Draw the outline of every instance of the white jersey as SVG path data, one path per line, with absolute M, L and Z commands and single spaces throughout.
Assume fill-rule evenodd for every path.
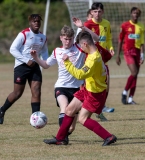
M 10 52 L 15 58 L 15 66 L 13 67 L 16 67 L 24 63 L 26 63 L 27 64 L 29 60 L 33 60 L 33 57 L 31 55 L 31 50 L 36 50 L 37 54 L 42 56 L 43 60 L 46 60 L 48 57 L 48 53 L 47 40 L 46 36 L 39 32 L 40 33 L 36 34 L 33 32 L 32 32 L 30 28 L 27 28 L 18 34 L 18 35 L 13 42 L 10 48 Z
M 84 64 L 85 60 L 85 56 L 86 56 L 81 49 L 77 44 L 73 44 L 71 48 L 67 49 L 61 48 L 57 48 L 53 51 L 51 56 L 46 60 L 47 65 L 51 66 L 57 64 L 58 64 L 58 79 L 56 83 L 55 82 L 55 87 L 75 88 L 81 87 L 79 86 L 85 82 L 82 80 L 78 80 L 69 73 L 66 69 L 64 65 L 64 63 L 62 59 L 63 55 L 66 54 L 69 56 L 69 60 L 72 62 L 75 67 L 79 69 L 80 67 L 81 69 Z

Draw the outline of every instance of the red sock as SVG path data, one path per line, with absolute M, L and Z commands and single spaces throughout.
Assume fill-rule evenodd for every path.
M 62 123 L 57 134 L 56 139 L 62 141 L 60 140 L 64 140 L 68 133 L 70 127 L 74 119 L 74 117 L 72 117 L 65 115 Z
M 113 134 L 111 134 L 106 130 L 96 121 L 90 118 L 89 118 L 85 121 L 84 125 L 85 127 L 94 132 L 103 139 L 104 139 L 104 140 L 112 135 Z
M 129 96 L 130 98 L 132 96 L 133 97 L 136 89 L 137 77 L 134 77 L 134 79 L 131 86 Z
M 125 88 L 125 89 L 127 92 L 130 88 L 135 77 L 131 75 L 128 77 L 128 78 Z

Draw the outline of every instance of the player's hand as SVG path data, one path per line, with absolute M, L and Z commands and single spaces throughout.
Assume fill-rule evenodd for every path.
M 31 60 L 29 60 L 27 64 L 29 67 L 33 67 L 34 66 L 36 62 Z
M 144 63 L 144 59 L 141 58 L 140 61 L 139 65 L 140 63 L 140 65 Z
M 78 27 L 81 28 L 83 27 L 83 23 L 82 22 L 79 18 L 73 17 L 72 19 L 74 24 Z
M 38 57 L 37 56 L 36 50 L 32 50 L 30 51 L 31 55 L 34 59 Z
M 64 62 L 65 61 L 69 59 L 68 55 L 64 54 L 62 58 Z
M 120 65 L 121 64 L 121 60 L 119 55 L 118 57 L 117 55 L 116 60 L 117 65 Z
M 115 53 L 114 50 L 111 49 L 110 52 L 111 56 L 114 56 Z
M 140 58 L 140 64 L 139 62 L 140 65 L 144 63 L 144 55 L 145 54 L 141 53 Z

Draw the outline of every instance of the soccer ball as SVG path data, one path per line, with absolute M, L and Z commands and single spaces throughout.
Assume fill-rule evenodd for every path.
M 34 112 L 30 117 L 30 123 L 34 128 L 38 129 L 42 128 L 46 125 L 48 120 L 46 116 L 43 112 L 37 111 L 38 112 Z

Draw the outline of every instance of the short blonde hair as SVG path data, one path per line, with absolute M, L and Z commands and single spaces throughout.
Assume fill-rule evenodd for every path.
M 73 37 L 74 35 L 74 30 L 70 27 L 66 25 L 65 24 L 61 30 L 61 36 Z

